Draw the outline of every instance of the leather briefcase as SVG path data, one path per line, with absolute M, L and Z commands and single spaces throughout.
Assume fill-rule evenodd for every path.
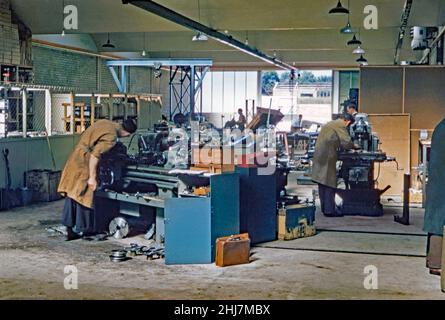
M 228 237 L 217 238 L 216 243 L 216 259 L 215 264 L 221 267 L 233 265 L 249 263 L 250 251 L 250 242 L 249 235 L 246 233 L 243 234 L 235 235 Z

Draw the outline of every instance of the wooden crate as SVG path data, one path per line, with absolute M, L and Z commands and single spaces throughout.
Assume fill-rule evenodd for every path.
M 316 234 L 315 221 L 315 206 L 311 205 L 301 204 L 293 205 L 284 208 L 280 208 L 278 214 L 278 240 L 291 240 L 299 238 L 314 236 Z
M 234 153 L 233 149 L 223 149 L 219 147 L 206 147 L 202 148 L 192 148 L 192 165 L 196 168 L 207 170 L 212 173 L 233 172 L 235 168 L 235 160 Z M 225 152 L 229 152 L 226 155 L 227 159 L 224 159 Z
M 61 198 L 60 194 L 57 193 L 57 188 L 60 181 L 61 175 L 61 171 L 41 170 L 32 170 L 26 172 L 26 184 L 28 189 L 33 191 L 33 200 L 39 202 L 48 202 L 57 200 Z

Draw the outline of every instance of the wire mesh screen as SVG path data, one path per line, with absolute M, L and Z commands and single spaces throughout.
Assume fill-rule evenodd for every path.
M 27 94 L 27 100 L 28 102 L 27 107 L 28 111 L 27 118 L 28 116 L 27 125 L 27 136 L 39 136 L 46 135 L 46 102 L 45 104 L 46 95 L 45 91 L 28 91 Z
M 71 93 L 52 93 L 50 98 L 51 110 L 50 120 L 51 126 L 51 134 L 54 135 L 68 134 L 71 133 L 70 129 L 67 125 L 69 114 L 69 106 L 71 102 Z
M 147 114 L 147 118 L 153 117 L 151 108 L 143 108 L 145 100 L 157 103 L 161 103 L 160 97 L 151 95 L 97 94 L 86 94 L 76 93 L 63 88 L 55 87 L 14 87 L 0 87 L 0 138 L 17 137 L 35 137 L 48 135 L 61 135 L 81 133 L 97 121 L 101 119 L 108 119 L 119 123 L 128 118 L 139 120 L 140 110 L 144 109 L 143 115 Z
M 1 97 L 0 102 L 0 138 L 4 138 L 18 136 L 39 136 L 45 134 L 45 91 L 30 91 L 18 89 L 4 88 L 0 92 Z

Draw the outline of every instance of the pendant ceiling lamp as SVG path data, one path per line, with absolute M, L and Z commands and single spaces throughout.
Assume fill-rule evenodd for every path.
M 112 44 L 110 40 L 110 35 L 108 32 L 108 39 L 106 43 L 101 46 L 104 48 L 115 48 L 115 45 Z
M 349 42 L 348 40 L 347 45 L 361 45 L 362 43 L 361 41 L 356 38 L 355 33 L 353 37 Z
M 337 6 L 333 8 L 329 11 L 329 14 L 349 14 L 349 10 L 343 7 L 340 0 L 339 2 L 338 0 Z
M 365 53 L 365 51 L 360 45 L 355 49 L 354 49 L 352 53 L 355 54 L 359 54 L 361 55 Z
M 361 58 L 359 58 L 355 61 L 361 64 L 367 64 L 368 60 L 367 62 L 367 59 L 364 58 L 362 54 L 360 57 Z

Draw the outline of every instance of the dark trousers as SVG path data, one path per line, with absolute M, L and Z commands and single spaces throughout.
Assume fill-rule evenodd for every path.
M 332 215 L 336 214 L 335 198 L 336 190 L 336 189 L 325 185 L 319 184 L 318 185 L 319 193 L 321 208 L 322 213 L 328 215 Z
M 428 234 L 427 251 L 427 266 L 428 268 L 437 269 L 441 269 L 442 250 L 443 242 L 443 237 L 439 235 Z
M 77 232 L 84 232 L 82 233 L 92 232 L 94 229 L 94 211 L 91 209 L 81 205 L 72 199 L 68 197 L 65 200 L 62 218 L 62 224 L 68 227 L 75 228 Z

